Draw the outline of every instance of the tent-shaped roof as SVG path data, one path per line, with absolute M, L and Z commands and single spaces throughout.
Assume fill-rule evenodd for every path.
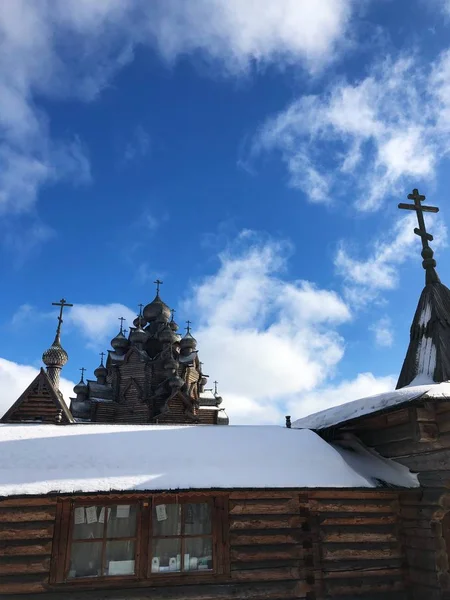
M 64 427 L 49 425 L 0 425 L 0 444 L 2 456 L 0 467 L 0 496 L 33 494 L 117 491 L 194 489 L 281 488 L 375 488 L 386 483 L 393 486 L 414 487 L 418 485 L 416 476 L 412 475 L 407 468 L 359 446 L 347 450 L 330 444 L 313 432 L 270 426 L 233 426 L 225 427 L 207 426 L 95 425 L 86 424 L 82 426 Z
M 42 367 L 39 373 L 17 400 L 0 419 L 1 423 L 34 422 L 58 423 L 62 424 L 73 423 L 74 419 L 67 406 L 61 394 L 54 386 L 44 369 Z

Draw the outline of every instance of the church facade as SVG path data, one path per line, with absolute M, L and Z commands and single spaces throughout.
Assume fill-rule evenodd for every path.
M 3 462 L 0 471 L 0 597 L 75 600 L 125 599 L 196 600 L 230 599 L 279 600 L 450 599 L 450 290 L 439 280 L 422 213 L 437 210 L 424 204 L 416 189 L 409 197 L 415 203 L 401 206 L 417 211 L 426 281 L 411 327 L 410 341 L 396 390 L 345 404 L 290 423 L 285 427 L 267 426 L 216 427 L 227 422 L 216 390 L 208 392 L 191 329 L 180 339 L 170 310 L 158 295 L 139 314 L 128 337 L 121 326 L 106 360 L 95 370 L 96 381 L 82 377 L 69 406 L 58 389 L 59 375 L 68 357 L 60 343 L 63 300 L 54 344 L 42 356 L 48 371 L 42 371 L 2 419 L 0 435 Z

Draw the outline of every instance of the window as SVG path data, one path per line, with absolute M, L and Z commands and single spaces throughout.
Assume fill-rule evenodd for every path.
M 71 499 L 59 501 L 59 527 L 56 532 L 53 550 L 51 583 L 87 584 L 87 582 L 108 581 L 124 577 L 127 581 L 127 585 L 148 580 L 150 585 L 161 583 L 173 578 L 190 580 L 224 576 L 229 572 L 225 559 L 224 537 L 227 501 L 224 496 L 212 497 L 205 495 L 179 494 L 167 494 L 151 497 L 140 495 L 123 496 L 119 502 L 93 500 L 80 502 Z
M 137 514 L 137 504 L 131 504 L 110 505 L 74 506 L 72 517 L 71 539 L 67 579 L 121 575 L 135 575 L 136 538 L 137 528 L 136 518 Z
M 211 506 L 209 502 L 159 504 L 155 502 L 153 507 L 152 516 L 151 557 L 151 573 L 157 573 L 176 572 L 209 571 L 213 570 L 213 546 L 211 512 Z

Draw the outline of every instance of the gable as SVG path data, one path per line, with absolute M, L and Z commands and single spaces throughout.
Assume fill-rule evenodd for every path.
M 156 416 L 156 422 L 161 423 L 193 423 L 198 422 L 198 418 L 195 413 L 195 409 L 191 399 L 180 391 L 176 391 L 170 396 L 163 407 L 160 414 Z
M 66 424 L 75 422 L 70 412 L 62 397 L 55 389 L 43 368 L 38 375 L 0 420 L 0 422 L 5 423 L 33 422 Z

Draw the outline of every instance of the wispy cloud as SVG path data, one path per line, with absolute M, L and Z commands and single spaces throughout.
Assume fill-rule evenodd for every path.
M 450 147 L 448 135 L 450 127 L 450 50 L 438 56 L 431 65 L 424 65 L 418 55 L 401 56 L 396 59 L 388 58 L 373 65 L 367 77 L 356 81 L 335 81 L 324 94 L 301 96 L 278 114 L 268 119 L 262 126 L 254 139 L 251 154 L 254 159 L 263 152 L 278 152 L 286 165 L 290 185 L 303 191 L 311 202 L 329 202 L 331 197 L 342 198 L 351 188 L 357 209 L 365 211 L 380 209 L 388 192 L 396 194 L 413 178 L 416 182 L 433 180 L 438 162 L 447 157 Z
M 125 145 L 123 152 L 123 157 L 122 159 L 123 163 L 128 163 L 143 158 L 148 154 L 150 147 L 150 136 L 140 124 L 134 130 L 129 141 Z
M 120 325 L 119 318 L 122 317 L 126 319 L 125 327 L 132 325 L 133 321 L 137 313 L 121 303 L 112 303 L 103 305 L 87 304 L 75 304 L 65 318 L 65 322 L 69 325 L 79 330 L 81 334 L 86 340 L 89 347 L 96 349 L 103 348 L 119 330 Z
M 377 298 L 381 292 L 397 288 L 399 279 L 399 268 L 409 257 L 419 257 L 420 245 L 417 236 L 413 233 L 417 218 L 413 213 L 397 220 L 391 229 L 377 238 L 369 247 L 368 254 L 365 258 L 356 257 L 358 250 L 354 248 L 350 249 L 348 244 L 342 241 L 336 253 L 334 261 L 337 273 L 343 278 L 347 300 L 354 306 L 360 306 Z M 447 245 L 447 229 L 442 219 L 438 218 L 433 222 L 433 231 L 434 235 L 433 248 L 438 249 Z
M 378 321 L 371 325 L 370 329 L 374 336 L 375 342 L 377 346 L 382 347 L 391 347 L 393 343 L 394 339 L 393 326 L 391 321 L 389 317 L 381 317 Z

